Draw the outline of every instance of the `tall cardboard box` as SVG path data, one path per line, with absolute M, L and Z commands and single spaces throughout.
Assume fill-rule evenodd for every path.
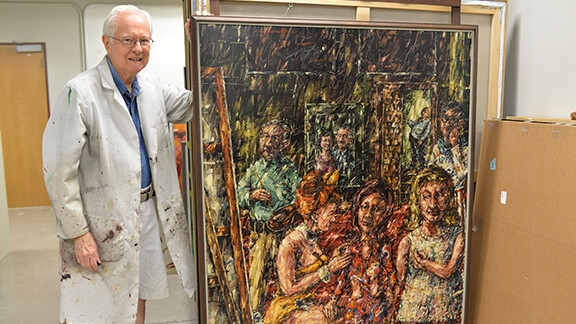
M 556 323 L 576 323 L 576 125 L 565 123 L 489 120 L 484 123 L 473 214 L 470 220 L 469 245 L 469 262 L 466 323 Z

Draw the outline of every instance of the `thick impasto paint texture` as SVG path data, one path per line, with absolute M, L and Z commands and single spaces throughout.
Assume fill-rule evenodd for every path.
M 199 23 L 200 86 L 202 102 L 200 124 L 204 149 L 203 169 L 207 224 L 208 310 L 210 323 L 242 322 L 247 319 L 253 323 L 321 323 L 462 322 L 469 162 L 468 144 L 473 84 L 474 31 L 462 30 L 289 26 Z M 230 230 L 234 212 L 239 215 L 240 234 Z M 231 167 L 222 151 L 229 147 Z

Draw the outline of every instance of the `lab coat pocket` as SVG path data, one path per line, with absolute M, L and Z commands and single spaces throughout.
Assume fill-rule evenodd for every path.
M 99 248 L 100 259 L 104 262 L 114 262 L 119 260 L 124 256 L 125 252 L 124 224 L 122 220 L 106 219 L 92 218 L 90 220 L 91 230 L 95 240 Z
M 162 152 L 169 149 L 173 149 L 174 143 L 174 139 L 173 128 L 169 125 L 165 116 L 161 115 L 158 119 L 157 127 L 158 135 L 158 152 Z

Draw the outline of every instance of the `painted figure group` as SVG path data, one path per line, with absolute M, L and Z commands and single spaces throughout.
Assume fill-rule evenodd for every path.
M 251 306 L 254 322 L 260 323 L 461 323 L 463 284 L 462 272 L 465 243 L 463 227 L 463 198 L 465 193 L 467 145 L 454 130 L 461 128 L 462 110 L 448 103 L 440 114 L 441 137 L 431 151 L 435 158 L 426 166 L 422 166 L 412 182 L 409 204 L 401 206 L 394 191 L 385 180 L 368 176 L 356 192 L 351 203 L 344 204 L 340 196 L 340 168 L 323 168 L 330 163 L 316 163 L 317 169 L 300 178 L 294 163 L 282 155 L 290 143 L 291 128 L 286 124 L 276 120 L 263 125 L 259 139 L 261 158 L 249 167 L 238 184 L 239 206 L 249 211 L 250 223 L 249 273 Z M 321 139 L 322 151 L 319 158 L 327 157 L 337 161 L 328 149 L 333 144 L 334 136 L 328 132 Z
M 356 169 L 357 165 L 354 154 L 354 141 L 351 126 L 342 126 L 334 133 L 326 129 L 320 133 L 319 140 L 319 153 L 316 158 L 315 169 L 325 173 L 339 170 L 339 182 L 349 185 L 354 185 L 358 183 L 358 179 Z

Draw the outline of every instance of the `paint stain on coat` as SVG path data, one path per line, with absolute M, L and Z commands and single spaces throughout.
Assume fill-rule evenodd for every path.
M 109 231 L 106 236 L 103 240 L 102 242 L 104 243 L 105 242 L 110 239 L 112 239 L 115 235 L 114 231 L 113 230 L 109 230 Z
M 50 183 L 55 173 L 55 172 L 51 174 L 50 175 L 46 181 L 46 183 Z M 48 170 L 44 169 L 46 173 L 46 171 Z
M 68 95 L 68 104 L 70 107 L 71 100 L 72 88 L 69 88 Z

